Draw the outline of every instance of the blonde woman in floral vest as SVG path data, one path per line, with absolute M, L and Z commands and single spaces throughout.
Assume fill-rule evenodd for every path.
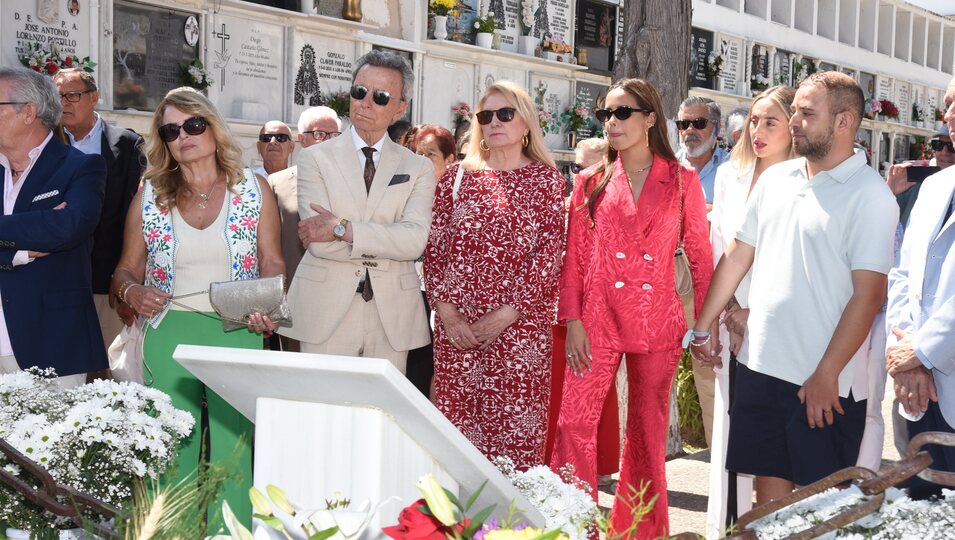
M 276 204 L 266 181 L 259 180 L 241 166 L 241 152 L 216 108 L 205 96 L 187 87 L 169 91 L 155 112 L 147 145 L 148 166 L 141 191 L 132 202 L 126 221 L 123 252 L 112 281 L 113 294 L 146 321 L 144 347 L 147 382 L 170 395 L 176 407 L 190 411 L 196 419 L 196 430 L 181 448 L 177 467 L 180 478 L 163 479 L 171 483 L 195 472 L 203 446 L 209 460 L 216 461 L 231 456 L 241 436 L 245 435 L 239 467 L 243 475 L 241 483 L 226 484 L 224 498 L 248 526 L 252 510 L 247 495 L 251 482 L 251 423 L 170 357 L 177 344 L 211 345 L 244 348 L 262 348 L 264 335 L 276 329 L 269 318 L 251 313 L 248 329 L 224 333 L 205 294 L 178 299 L 175 306 L 170 298 L 208 290 L 209 283 L 281 275 L 285 271 L 280 249 L 280 228 Z M 134 317 L 131 313 L 124 321 L 131 325 Z M 200 414 L 205 405 L 209 415 Z

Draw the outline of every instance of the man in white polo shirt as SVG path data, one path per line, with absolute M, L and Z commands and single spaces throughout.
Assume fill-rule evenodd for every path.
M 887 274 L 892 265 L 894 233 L 898 218 L 898 205 L 877 172 L 868 166 L 864 153 L 854 153 L 853 142 L 863 114 L 864 94 L 852 78 L 838 72 L 812 74 L 798 87 L 790 123 L 795 151 L 803 157 L 767 168 L 751 195 L 743 225 L 719 263 L 695 328 L 686 335 L 694 354 L 704 362 L 717 362 L 716 320 L 746 272 L 753 266 L 747 334 L 749 357 L 736 373 L 726 469 L 756 476 L 757 505 L 785 495 L 796 485 L 806 485 L 845 467 L 855 465 L 864 428 L 867 396 L 866 359 L 869 331 L 886 295 Z

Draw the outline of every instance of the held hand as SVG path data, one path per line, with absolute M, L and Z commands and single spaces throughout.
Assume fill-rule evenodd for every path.
M 248 322 L 248 327 L 249 331 L 259 334 L 263 334 L 266 338 L 271 336 L 273 332 L 277 327 L 274 321 L 269 317 L 258 312 L 254 312 L 247 316 Z
M 136 316 L 136 311 L 130 306 L 122 302 L 116 302 L 115 308 L 119 317 L 125 326 L 129 327 L 134 323 Z M 110 295 L 111 300 L 115 296 Z
M 897 372 L 893 376 L 896 397 L 908 414 L 913 415 L 926 411 L 930 399 L 937 402 L 938 398 L 933 376 L 929 370 L 921 365 L 910 370 Z
M 145 317 L 151 317 L 162 310 L 171 295 L 157 288 L 137 284 L 131 286 L 126 292 L 126 300 L 139 314 Z
M 481 344 L 473 332 L 467 321 L 455 305 L 444 302 L 436 302 L 435 307 L 441 322 L 445 336 L 452 346 L 460 350 L 466 350 L 474 348 Z
M 508 305 L 504 305 L 487 313 L 481 317 L 470 326 L 474 335 L 481 343 L 480 348 L 483 350 L 490 346 L 505 329 L 519 319 L 519 313 L 515 309 Z
M 312 203 L 309 207 L 318 214 L 300 221 L 298 227 L 298 232 L 300 240 L 306 249 L 311 242 L 330 242 L 335 240 L 333 232 L 334 228 L 340 221 L 336 216 L 322 206 Z
M 887 349 L 886 356 L 886 363 L 888 374 L 894 376 L 898 373 L 908 371 L 923 365 L 914 350 L 914 344 L 909 335 L 897 326 L 892 326 L 892 332 L 899 341 Z
M 746 326 L 750 310 L 738 308 L 728 312 L 727 312 L 723 318 L 723 323 L 729 332 L 737 334 L 742 337 L 745 334 Z
M 810 428 L 823 427 L 834 424 L 834 411 L 841 415 L 845 414 L 840 402 L 838 392 L 838 375 L 833 376 L 816 371 L 806 381 L 797 393 L 800 400 L 806 407 L 807 421 Z
M 743 340 L 743 335 L 738 334 L 734 332 L 729 332 L 729 350 L 734 356 L 738 356 Z
M 591 347 L 587 333 L 581 320 L 569 320 L 567 323 L 567 336 L 565 342 L 565 353 L 567 365 L 576 376 L 583 377 L 585 374 L 583 370 L 592 371 L 591 364 Z

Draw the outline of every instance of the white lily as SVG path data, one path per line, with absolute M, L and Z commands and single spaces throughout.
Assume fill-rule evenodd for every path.
M 457 523 L 458 519 L 455 514 L 453 505 L 443 488 L 437 481 L 431 473 L 420 478 L 416 486 L 422 494 L 427 502 L 428 508 L 436 519 L 446 526 L 451 526 Z

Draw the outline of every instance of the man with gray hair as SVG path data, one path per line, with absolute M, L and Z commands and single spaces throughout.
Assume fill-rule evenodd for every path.
M 25 68 L 0 68 L 0 174 L 3 178 L 4 194 L 0 204 L 0 349 L 0 374 L 30 367 L 55 368 L 63 387 L 84 384 L 87 372 L 106 369 L 108 364 L 93 299 L 90 254 L 93 244 L 93 233 L 99 221 L 105 192 L 106 168 L 102 157 L 95 154 L 88 155 L 60 141 L 54 134 L 63 114 L 59 94 L 51 79 Z
M 305 253 L 305 249 L 298 235 L 299 216 L 298 212 L 297 183 L 298 166 L 293 166 L 270 174 L 267 180 L 275 196 L 278 205 L 281 224 L 281 248 L 286 267 L 286 283 L 291 283 L 299 263 Z M 304 149 L 324 141 L 332 139 L 340 135 L 341 121 L 334 110 L 325 106 L 310 107 L 301 113 L 298 120 L 298 140 Z M 281 335 L 282 350 L 297 352 L 301 349 L 298 341 Z
M 300 341 L 302 352 L 386 358 L 404 373 L 408 351 L 429 343 L 429 330 L 414 262 L 423 252 L 428 235 L 435 187 L 434 170 L 430 160 L 392 142 L 387 135 L 387 127 L 405 114 L 413 89 L 413 74 L 407 61 L 399 55 L 375 49 L 357 60 L 350 92 L 350 128 L 345 135 L 303 150 L 298 159 L 299 237 L 308 250 L 299 265 L 288 294 L 294 325 L 280 333 Z
M 705 195 L 708 210 L 712 207 L 716 170 L 728 157 L 727 153 L 717 145 L 721 116 L 720 106 L 710 98 L 690 96 L 681 103 L 678 113 L 677 127 L 680 141 L 680 149 L 677 155 L 681 162 L 697 170 Z
M 726 130 L 728 134 L 726 140 L 729 148 L 733 148 L 739 139 L 745 126 L 748 115 L 748 108 L 740 107 L 735 109 L 727 116 L 726 125 Z

